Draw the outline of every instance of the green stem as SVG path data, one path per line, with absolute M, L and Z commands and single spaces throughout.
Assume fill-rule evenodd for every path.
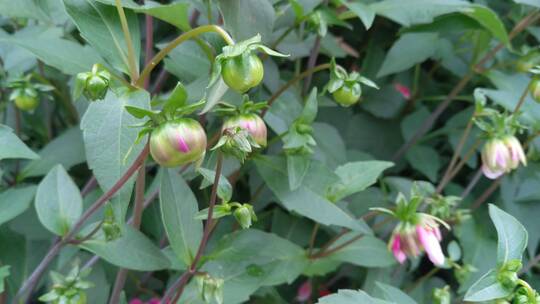
M 131 79 L 133 83 L 139 76 L 137 66 L 137 58 L 135 57 L 135 53 L 131 36 L 126 16 L 123 8 L 121 4 L 121 0 L 115 0 L 115 4 L 120 18 L 122 28 L 126 42 L 128 51 L 128 61 Z
M 228 33 L 220 27 L 215 25 L 203 25 L 182 34 L 172 41 L 152 58 L 145 67 L 139 77 L 135 83 L 136 86 L 142 86 L 145 80 L 150 74 L 155 67 L 163 60 L 165 56 L 182 43 L 188 40 L 198 36 L 204 33 L 210 32 L 214 32 L 219 34 L 225 40 L 227 44 L 234 45 L 234 40 L 230 37 Z

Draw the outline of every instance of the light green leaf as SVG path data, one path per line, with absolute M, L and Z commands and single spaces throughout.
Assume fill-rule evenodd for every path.
M 393 303 L 406 304 L 416 304 L 416 301 L 411 298 L 411 297 L 399 289 L 393 286 L 386 284 L 378 282 L 376 282 L 376 286 L 382 291 L 384 299 L 389 301 Z
M 358 16 L 364 25 L 366 29 L 366 30 L 370 29 L 373 23 L 375 16 L 375 11 L 370 8 L 367 4 L 356 1 L 348 2 L 350 1 L 342 1 L 342 2 L 347 8 Z
M 233 38 L 239 41 L 251 38 L 257 34 L 261 34 L 263 42 L 269 42 L 272 37 L 271 36 L 273 30 L 275 18 L 275 12 L 271 3 L 266 0 L 218 0 L 219 7 L 223 17 L 225 28 L 232 34 Z
M 133 10 L 136 12 L 150 15 L 169 23 L 179 28 L 183 31 L 187 31 L 190 29 L 188 11 L 190 3 L 186 1 L 178 1 L 168 4 L 161 4 L 157 2 L 149 0 L 144 1 L 144 5 L 139 5 L 131 0 L 122 0 L 122 6 Z M 114 6 L 115 4 L 115 0 L 96 0 L 99 2 Z
M 255 162 L 258 171 L 268 186 L 277 197 L 284 207 L 291 211 L 293 211 L 322 224 L 327 225 L 333 225 L 350 228 L 354 230 L 368 232 L 369 230 L 360 220 L 356 220 L 336 205 L 326 199 L 304 185 L 293 191 L 290 191 L 285 160 L 281 157 L 259 157 Z
M 78 127 L 74 127 L 61 134 L 45 146 L 39 153 L 40 159 L 31 161 L 24 166 L 19 176 L 23 178 L 45 175 L 53 167 L 58 164 L 69 170 L 73 166 L 85 162 L 86 158 L 84 148 L 84 144 L 81 131 Z
M 0 124 L 0 160 L 5 159 L 37 159 L 40 157 L 30 149 L 15 135 L 10 127 Z
M 218 197 L 222 199 L 223 201 L 228 202 L 231 200 L 233 190 L 231 185 L 228 180 L 225 176 L 221 175 L 219 180 L 217 192 Z M 203 177 L 203 181 L 200 188 L 201 189 L 205 188 L 211 185 L 213 185 L 215 177 L 215 171 L 203 168 L 199 168 L 198 171 Z
M 199 45 L 194 41 L 189 40 L 181 44 L 170 52 L 164 60 L 165 66 L 166 69 L 177 77 L 183 82 L 190 83 L 196 80 L 197 78 L 208 75 L 211 69 L 211 63 Z M 158 47 L 161 49 L 166 45 L 164 44 L 158 44 Z
M 406 33 L 399 38 L 393 45 L 388 52 L 384 61 L 380 69 L 377 74 L 377 77 L 381 77 L 403 71 L 435 55 L 437 49 L 439 38 L 437 33 Z
M 0 194 L 0 225 L 9 221 L 24 212 L 29 207 L 33 200 L 37 187 L 33 185 L 19 188 L 11 188 L 1 193 Z
M 521 260 L 523 252 L 527 245 L 528 234 L 526 230 L 520 222 L 513 217 L 496 206 L 490 203 L 489 208 L 489 213 L 497 232 L 498 237 L 497 256 L 497 262 L 503 264 L 511 260 Z
M 471 6 L 463 10 L 462 13 L 472 18 L 478 22 L 497 39 L 506 44 L 510 42 L 505 27 L 503 23 L 495 12 L 489 8 L 481 5 L 471 5 Z
M 443 1 L 435 0 L 408 0 L 407 5 L 403 5 L 403 0 L 386 0 L 374 3 L 368 6 L 371 10 L 375 11 L 377 15 L 381 15 L 405 26 L 409 26 L 414 24 L 431 23 L 435 17 L 446 14 L 459 11 L 464 8 L 468 7 L 470 5 L 467 1 L 453 0 L 447 0 Z
M 187 265 L 191 264 L 196 252 L 202 237 L 202 221 L 194 219 L 198 209 L 197 201 L 190 188 L 179 174 L 172 170 L 165 170 L 161 178 L 160 195 L 160 201 L 162 220 L 171 246 L 177 257 Z
M 338 201 L 350 195 L 364 190 L 368 187 L 375 183 L 383 171 L 393 166 L 393 163 L 384 161 L 360 161 L 356 162 L 351 162 L 336 168 L 335 173 L 341 180 L 331 186 L 328 191 L 328 197 L 332 199 L 332 201 Z
M 48 230 L 60 236 L 64 235 L 78 219 L 82 213 L 83 205 L 81 195 L 76 185 L 65 170 L 61 165 L 57 165 L 46 175 L 37 188 L 35 203 L 37 214 L 40 221 Z
M 396 260 L 395 259 L 388 249 L 387 244 L 375 237 L 366 235 L 348 245 L 327 257 L 330 259 L 336 261 L 347 262 L 356 265 L 366 267 L 387 267 L 395 264 Z M 355 238 L 359 237 L 359 233 L 350 232 L 342 237 L 331 247 L 327 250 L 330 250 L 347 242 Z
M 67 12 L 70 16 L 83 36 L 111 65 L 127 74 L 129 73 L 128 61 L 127 46 L 122 30 L 119 16 L 115 7 L 96 2 L 92 0 L 63 0 Z M 136 59 L 140 58 L 140 34 L 137 16 L 130 11 L 125 11 L 133 43 Z M 138 70 L 139 60 L 136 60 Z
M 137 138 L 139 129 L 131 127 L 141 121 L 130 115 L 125 109 L 126 104 L 146 109 L 150 109 L 150 97 L 147 92 L 141 90 L 125 92 L 118 96 L 110 90 L 103 101 L 91 103 L 83 117 L 81 123 L 88 165 L 93 172 L 102 189 L 106 191 L 110 189 L 131 165 L 143 148 L 146 141 L 142 140 L 139 144 L 133 147 L 128 157 L 127 154 Z M 131 194 L 133 179 L 126 183 L 115 197 L 120 201 L 113 203 L 118 220 L 123 220 Z
M 290 190 L 295 190 L 302 185 L 304 178 L 308 171 L 311 162 L 310 155 L 305 155 L 289 154 L 286 156 L 287 162 L 287 168 L 289 184 Z
M 497 280 L 496 271 L 492 270 L 487 273 L 471 286 L 465 295 L 464 300 L 471 302 L 482 302 L 496 299 L 503 298 L 509 295 L 512 291 L 504 288 Z
M 115 240 L 107 242 L 101 239 L 87 240 L 79 246 L 97 255 L 113 265 L 133 270 L 144 271 L 153 271 L 167 269 L 170 264 L 167 258 L 156 245 L 141 232 L 126 224 L 122 226 L 122 236 Z
M 300 120 L 305 123 L 312 123 L 315 119 L 317 115 L 318 107 L 317 93 L 317 89 L 316 87 L 311 90 L 311 91 L 305 102 L 304 108 L 300 116 Z
M 341 289 L 335 294 L 333 294 L 320 298 L 317 304 L 350 304 L 354 303 L 371 304 L 388 304 L 393 303 L 371 297 L 363 291 L 359 290 L 358 291 L 352 290 Z

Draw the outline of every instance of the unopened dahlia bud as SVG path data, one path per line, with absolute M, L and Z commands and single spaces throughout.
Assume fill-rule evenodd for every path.
M 237 207 L 233 214 L 236 219 L 242 228 L 245 229 L 249 228 L 252 224 L 252 221 L 256 221 L 258 219 L 257 218 L 252 206 L 248 204 L 244 204 L 238 207 Z
M 504 174 L 518 167 L 519 163 L 526 165 L 526 157 L 520 142 L 513 136 L 506 136 L 504 139 L 494 138 L 487 141 L 482 151 L 482 170 L 485 176 L 491 179 L 495 179 Z
M 335 101 L 342 106 L 347 107 L 351 106 L 359 101 L 362 94 L 361 87 L 359 83 L 345 83 L 344 85 L 332 93 L 332 95 Z
M 152 131 L 150 138 L 150 152 L 155 161 L 159 164 L 165 167 L 173 167 L 201 160 L 205 154 L 207 142 L 207 138 L 204 130 L 198 122 L 192 119 L 186 118 L 182 118 L 164 123 Z
M 253 114 L 243 114 L 232 117 L 226 120 L 222 128 L 223 131 L 229 129 L 239 127 L 249 132 L 249 134 L 258 145 L 262 147 L 265 147 L 267 143 L 267 129 L 265 124 L 261 117 L 257 115 L 252 113 Z
M 111 75 L 108 71 L 99 68 L 99 65 L 95 64 L 90 72 L 78 73 L 76 81 L 76 97 L 82 92 L 86 98 L 91 101 L 100 100 L 104 99 L 105 96 L 109 87 Z
M 529 89 L 531 96 L 536 102 L 540 103 L 540 78 L 536 77 L 537 78 L 533 79 L 529 87 Z
M 445 286 L 444 288 L 437 288 L 433 290 L 433 303 L 436 304 L 450 304 L 451 302 L 451 295 L 449 290 L 449 286 Z
M 215 278 L 207 274 L 202 274 L 195 277 L 199 290 L 200 295 L 205 303 L 211 303 L 213 299 L 216 303 L 223 304 L 223 285 L 224 281 L 223 279 Z
M 445 261 L 445 257 L 440 246 L 440 242 L 442 238 L 439 226 L 432 218 L 425 215 L 419 214 L 420 218 L 417 225 L 413 226 L 406 224 L 397 226 L 393 233 L 389 243 L 389 248 L 392 252 L 394 256 L 399 263 L 404 263 L 407 257 L 416 257 L 424 250 L 432 263 L 437 266 L 443 265 Z
M 11 95 L 10 99 L 14 100 L 15 105 L 21 110 L 26 111 L 33 111 L 39 105 L 38 94 L 37 90 L 31 87 L 25 87 L 27 88 L 22 88 L 14 90 Z

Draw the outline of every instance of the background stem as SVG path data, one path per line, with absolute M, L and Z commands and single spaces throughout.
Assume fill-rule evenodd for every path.
M 138 59 L 136 58 L 133 43 L 130 32 L 129 27 L 125 13 L 120 0 L 115 0 L 115 4 L 118 12 L 121 23 L 122 28 L 127 46 L 128 56 L 128 62 L 132 84 L 139 76 L 138 69 L 137 67 L 138 65 L 137 63 Z

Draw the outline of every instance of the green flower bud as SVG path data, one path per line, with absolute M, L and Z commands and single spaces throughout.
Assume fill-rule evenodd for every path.
M 152 131 L 150 138 L 150 152 L 155 161 L 159 164 L 165 167 L 173 167 L 199 161 L 204 157 L 206 151 L 207 139 L 205 132 L 201 125 L 195 120 L 187 118 L 183 118 L 172 121 L 167 121 Z
M 223 283 L 224 283 L 223 279 L 214 278 L 208 274 L 201 275 L 197 275 L 195 279 L 197 283 L 200 295 L 205 303 L 211 303 L 212 299 L 216 301 L 219 304 L 223 304 Z
M 449 290 L 449 286 L 445 286 L 444 288 L 437 288 L 433 290 L 433 303 L 436 304 L 450 304 L 451 302 L 451 295 Z
M 235 57 L 225 58 L 222 63 L 222 77 L 225 83 L 231 88 L 239 93 L 243 93 L 256 86 L 263 80 L 264 70 L 262 62 L 256 54 L 250 52 L 248 53 L 244 53 Z
M 529 87 L 529 89 L 531 96 L 536 102 L 540 103 L 540 79 L 539 77 L 535 77 L 532 81 Z
M 10 97 L 11 100 L 14 100 L 15 105 L 21 110 L 26 111 L 32 111 L 36 109 L 39 104 L 38 96 L 38 92 L 33 88 L 28 86 L 23 88 L 15 89 L 12 93 Z
M 517 60 L 516 65 L 517 72 L 518 71 L 522 73 L 526 73 L 531 69 L 537 65 L 540 64 L 540 53 L 536 51 L 531 51 Z
M 100 70 L 99 64 L 95 64 L 90 72 L 79 73 L 77 76 L 75 88 L 75 96 L 77 99 L 81 92 L 83 93 L 85 97 L 91 101 L 101 100 L 104 99 L 110 84 L 111 76 L 109 72 L 105 70 Z
M 236 219 L 242 228 L 245 229 L 249 228 L 252 224 L 252 220 L 256 222 L 256 216 L 251 205 L 247 204 L 243 204 L 236 209 L 233 214 Z
M 530 304 L 529 299 L 527 295 L 518 295 L 514 297 L 512 301 L 512 304 Z
M 516 287 L 519 279 L 516 272 L 508 271 L 502 271 L 498 273 L 497 277 L 497 281 L 502 284 L 505 288 L 510 289 L 512 289 Z
M 267 143 L 267 129 L 265 124 L 261 117 L 257 115 L 252 113 L 253 114 L 243 114 L 232 117 L 226 120 L 222 128 L 223 131 L 229 129 L 239 127 L 247 131 L 254 141 L 261 147 L 265 147 Z
M 333 97 L 336 102 L 342 106 L 347 107 L 351 106 L 359 101 L 361 96 L 361 87 L 359 83 L 344 83 L 343 86 L 338 89 L 332 93 Z

